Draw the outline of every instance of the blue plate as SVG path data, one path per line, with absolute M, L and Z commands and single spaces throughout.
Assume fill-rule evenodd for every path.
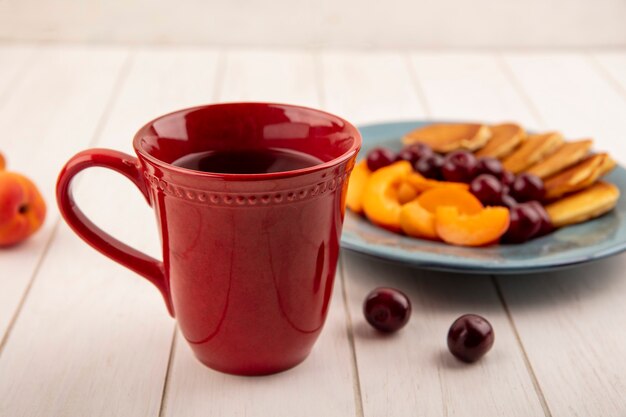
M 621 197 L 615 209 L 602 217 L 577 225 L 562 228 L 551 234 L 522 244 L 512 245 L 497 245 L 481 248 L 458 247 L 436 242 L 411 238 L 396 234 L 375 226 L 359 216 L 347 210 L 341 243 L 343 248 L 400 263 L 428 269 L 482 274 L 486 273 L 503 274 L 533 273 L 573 266 L 617 254 L 626 249 L 626 202 Z M 414 121 L 369 125 L 360 127 L 363 138 L 362 158 L 372 147 L 383 146 L 398 150 L 401 146 L 401 138 L 406 132 L 431 122 Z M 605 179 L 617 185 L 623 195 L 626 188 L 626 170 L 618 165 Z

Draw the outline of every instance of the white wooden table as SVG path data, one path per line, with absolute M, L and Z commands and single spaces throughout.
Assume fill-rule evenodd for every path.
M 209 102 L 243 100 L 265 100 L 310 105 L 338 113 L 356 123 L 418 118 L 464 119 L 494 121 L 513 120 L 536 129 L 559 129 L 571 138 L 594 136 L 597 148 L 609 150 L 622 163 L 626 163 L 626 51 L 491 52 L 222 50 L 193 48 L 134 48 L 101 46 L 0 44 L 0 149 L 7 155 L 11 169 L 25 173 L 38 183 L 49 205 L 49 216 L 42 231 L 24 245 L 0 252 L 0 417 L 43 416 L 177 416 L 344 416 L 626 416 L 626 254 L 573 270 L 529 276 L 465 276 L 408 269 L 343 252 L 331 309 L 324 331 L 310 357 L 294 370 L 268 377 L 250 378 L 222 375 L 198 364 L 166 312 L 158 292 L 146 281 L 103 257 L 78 239 L 60 219 L 52 192 L 58 170 L 73 153 L 88 147 L 108 147 L 131 152 L 131 136 L 146 120 L 174 109 Z M 131 184 L 117 175 L 92 169 L 78 183 L 78 200 L 97 223 L 123 240 L 158 257 L 159 249 L 154 217 Z M 394 337 L 379 337 L 365 323 L 360 308 L 366 292 L 378 285 L 391 285 L 409 293 L 415 311 L 409 325 Z M 480 362 L 470 366 L 459 364 L 446 352 L 445 335 L 454 318 L 467 312 L 483 314 L 494 324 L 496 347 Z

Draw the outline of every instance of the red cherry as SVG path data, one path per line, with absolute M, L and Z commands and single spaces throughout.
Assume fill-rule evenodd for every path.
M 504 172 L 504 169 L 500 161 L 497 159 L 489 157 L 483 157 L 478 159 L 477 166 L 476 170 L 478 174 L 488 174 L 492 175 L 498 179 L 501 179 Z
M 503 238 L 506 241 L 510 243 L 521 243 L 527 241 L 537 234 L 541 226 L 541 217 L 535 208 L 527 203 L 523 203 L 515 206 L 510 209 L 510 222 L 509 227 Z
M 486 354 L 492 347 L 494 343 L 495 337 L 493 329 L 490 323 L 484 318 L 478 315 L 472 314 L 467 314 L 458 318 L 452 325 L 449 330 L 447 338 L 448 348 L 453 355 L 462 361 L 470 363 L 476 361 Z
M 518 205 L 518 203 L 514 198 L 507 194 L 503 194 L 501 198 L 501 205 L 506 207 L 510 209 Z
M 484 205 L 498 205 L 502 202 L 503 187 L 499 180 L 491 174 L 481 174 L 470 183 L 470 192 L 480 200 Z
M 543 199 L 545 192 L 543 181 L 538 177 L 534 175 L 526 173 L 522 173 L 515 178 L 515 180 L 511 186 L 511 194 L 515 197 L 517 201 L 524 202 Z
M 540 237 L 550 233 L 554 230 L 554 227 L 547 212 L 541 203 L 537 201 L 531 201 L 526 203 L 526 204 L 530 205 L 535 209 L 539 216 L 541 220 L 541 224 L 539 229 L 534 237 Z
M 409 149 L 413 152 L 418 156 L 417 159 L 419 159 L 424 156 L 431 155 L 434 153 L 434 152 L 431 147 L 423 143 L 418 142 L 407 146 L 403 149 Z
M 395 159 L 395 154 L 390 150 L 386 148 L 378 147 L 380 148 L 375 148 L 370 151 L 367 156 L 367 165 L 370 171 L 375 171 L 386 166 L 390 165 Z
M 437 154 L 433 153 L 422 157 L 414 164 L 414 169 L 422 175 L 427 178 L 434 179 L 441 179 L 441 169 L 444 163 L 444 158 Z
M 513 183 L 515 179 L 515 175 L 512 172 L 508 171 L 503 171 L 503 172 L 500 178 L 504 186 L 509 186 Z
M 410 148 L 404 148 L 404 149 L 400 151 L 397 155 L 394 161 L 398 161 L 405 160 L 409 162 L 413 165 L 419 160 L 420 156 L 417 152 Z
M 410 317 L 411 311 L 411 305 L 410 301 L 406 295 L 398 290 L 391 288 L 380 287 L 370 292 L 366 298 L 363 307 L 364 314 L 366 319 L 373 327 L 382 332 L 394 332 L 405 326 Z
M 474 178 L 476 173 L 477 161 L 475 157 L 472 153 L 465 151 L 456 151 L 446 155 L 442 169 L 443 176 L 446 181 L 461 182 L 469 183 Z

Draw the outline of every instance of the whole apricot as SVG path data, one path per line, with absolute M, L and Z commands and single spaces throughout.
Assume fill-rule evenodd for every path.
M 26 239 L 39 230 L 44 221 L 46 213 L 46 205 L 39 191 L 32 181 L 20 174 L 6 171 L 0 171 L 0 246 L 7 246 L 16 244 Z
M 461 213 L 468 214 L 475 214 L 483 210 L 482 204 L 468 191 L 461 188 L 447 186 L 449 187 L 436 187 L 424 192 L 413 201 L 402 206 L 400 217 L 400 224 L 402 229 L 407 235 L 417 237 L 435 240 L 439 238 L 436 228 L 435 217 L 435 213 L 438 207 L 443 206 L 447 206 L 456 207 Z

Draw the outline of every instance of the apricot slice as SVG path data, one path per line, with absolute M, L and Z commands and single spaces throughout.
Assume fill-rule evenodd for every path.
M 435 225 L 438 236 L 445 242 L 450 244 L 464 246 L 483 246 L 496 242 L 507 231 L 509 224 L 509 209 L 502 207 L 488 207 L 475 214 L 463 214 L 457 207 L 445 206 L 437 207 L 435 214 Z
M 6 167 L 6 161 L 3 154 L 0 151 L 0 171 L 4 170 Z
M 373 223 L 390 230 L 396 231 L 400 231 L 400 217 L 401 205 L 397 196 L 397 188 L 402 181 L 412 172 L 412 165 L 407 161 L 398 161 L 386 167 L 377 170 L 370 176 L 363 193 L 363 210 L 368 219 Z
M 397 191 L 397 197 L 400 204 L 403 205 L 415 199 L 418 195 L 418 191 L 411 184 L 406 181 L 402 181 L 399 185 Z
M 363 212 L 362 204 L 363 200 L 363 195 L 366 185 L 371 173 L 367 165 L 367 161 L 363 160 L 355 165 L 350 175 L 349 180 L 346 198 L 346 206 L 352 211 L 358 214 Z
M 413 201 L 404 205 L 402 208 L 400 216 L 400 224 L 403 231 L 409 236 L 420 237 L 430 239 L 437 239 L 438 237 L 435 225 L 435 212 L 438 207 L 445 206 L 451 206 L 457 208 L 461 213 L 470 214 L 474 214 L 479 212 L 484 208 L 479 200 L 467 191 L 457 188 L 434 188 L 423 193 Z
M 423 193 L 416 200 L 423 208 L 434 214 L 438 207 L 445 206 L 451 206 L 455 207 L 463 214 L 476 214 L 482 210 L 483 206 L 479 200 L 471 193 L 462 189 L 447 187 L 441 188 L 434 188 Z
M 426 178 L 416 172 L 412 172 L 405 180 L 412 185 L 418 192 L 423 192 L 435 188 L 443 188 L 447 187 L 452 188 L 456 188 L 464 190 L 469 190 L 469 185 L 464 183 L 455 182 L 439 181 Z
M 434 240 L 438 239 L 438 237 L 435 226 L 435 217 L 433 213 L 424 208 L 415 200 L 402 206 L 400 217 L 400 225 L 403 232 L 409 236 L 429 239 Z

